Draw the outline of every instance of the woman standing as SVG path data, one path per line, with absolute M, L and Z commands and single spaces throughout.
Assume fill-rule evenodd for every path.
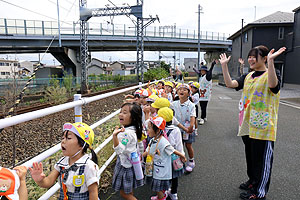
M 266 195 L 269 189 L 273 158 L 273 154 L 274 144 L 276 137 L 280 89 L 280 74 L 275 72 L 274 59 L 286 50 L 284 46 L 274 53 L 274 48 L 269 52 L 268 48 L 264 46 L 258 46 L 252 49 L 251 49 L 248 55 L 248 62 L 252 71 L 236 80 L 232 80 L 229 74 L 227 64 L 230 59 L 230 55 L 227 59 L 226 53 L 220 54 L 220 61 L 226 86 L 230 88 L 235 88 L 236 90 L 243 89 L 242 98 L 239 105 L 240 110 L 239 121 L 239 131 L 238 136 L 241 136 L 245 146 L 245 153 L 246 157 L 248 181 L 240 185 L 241 189 L 247 190 L 247 192 L 241 193 L 240 196 L 243 199 L 266 199 Z

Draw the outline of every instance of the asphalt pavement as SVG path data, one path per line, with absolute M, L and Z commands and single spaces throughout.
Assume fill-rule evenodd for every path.
M 208 121 L 203 125 L 198 127 L 198 135 L 194 144 L 196 166 L 193 172 L 187 175 L 182 176 L 179 180 L 178 196 L 180 200 L 194 200 L 198 199 L 209 200 L 238 200 L 241 190 L 238 188 L 239 184 L 247 180 L 244 147 L 241 138 L 237 136 L 238 126 L 238 103 L 242 93 L 222 86 L 214 85 L 213 89 L 212 98 L 208 105 L 207 115 Z M 270 188 L 267 197 L 268 200 L 300 200 L 300 106 L 285 102 L 280 104 L 279 109 L 279 114 L 277 140 L 275 144 L 273 168 Z M 156 194 L 151 191 L 151 187 L 146 185 L 133 191 L 135 195 L 138 199 L 147 199 Z M 101 200 L 106 199 L 116 200 L 121 198 L 118 192 L 111 190 L 104 194 L 100 193 Z

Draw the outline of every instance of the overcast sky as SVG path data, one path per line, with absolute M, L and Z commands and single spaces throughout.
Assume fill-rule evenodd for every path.
M 197 25 L 198 15 L 197 17 L 198 3 L 203 7 L 203 14 L 201 14 L 201 30 L 232 34 L 241 28 L 241 19 L 243 18 L 247 24 L 252 22 L 256 19 L 269 15 L 277 11 L 290 12 L 294 9 L 300 6 L 299 0 L 245 0 L 204 0 L 200 1 L 194 0 L 144 0 L 144 17 L 159 15 L 160 23 L 154 22 L 156 26 L 172 25 L 176 24 L 177 28 L 197 30 Z M 0 18 L 37 20 L 54 21 L 57 19 L 57 13 L 56 0 L 0 0 Z M 66 22 L 78 21 L 79 17 L 79 0 L 59 0 L 60 10 L 60 17 L 62 25 Z M 92 56 L 104 60 L 136 60 L 136 52 L 101 52 L 93 53 Z M 126 16 L 117 16 L 112 19 L 108 17 L 96 17 L 89 20 L 92 22 L 103 23 L 112 22 L 115 24 L 133 24 Z M 88 8 L 102 8 L 111 3 L 107 0 L 87 0 Z M 37 60 L 38 56 L 35 54 L 9 55 L 9 58 L 14 59 L 15 57 L 20 60 Z M 111 1 L 119 7 L 124 3 L 131 5 L 136 5 L 136 0 L 113 0 Z M 158 52 L 145 52 L 145 60 L 158 60 Z M 190 53 L 180 52 L 181 63 L 184 57 L 197 57 L 197 52 Z M 53 57 L 48 54 L 43 57 L 43 63 L 54 64 Z M 174 52 L 163 52 L 163 55 L 169 56 L 174 55 Z M 173 59 L 168 58 L 163 58 L 168 62 Z M 176 52 L 177 58 L 179 58 L 179 52 Z M 0 55 L 0 57 L 6 58 L 6 55 Z

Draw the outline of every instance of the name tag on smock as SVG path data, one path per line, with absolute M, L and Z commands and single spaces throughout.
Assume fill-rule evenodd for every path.
M 85 179 L 84 175 L 76 175 L 74 176 L 73 177 L 73 184 L 75 187 L 79 187 L 83 185 L 85 180 Z

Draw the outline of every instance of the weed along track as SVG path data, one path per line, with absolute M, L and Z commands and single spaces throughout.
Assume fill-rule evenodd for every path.
M 62 127 L 65 122 L 74 122 L 74 108 L 50 115 L 11 127 L 5 128 L 0 135 L 1 146 L 0 151 L 1 159 L 0 166 L 9 167 L 19 164 L 27 160 L 60 142 L 62 135 Z M 83 121 L 88 124 L 92 124 L 102 118 L 119 109 L 124 99 L 124 95 L 130 93 L 128 92 L 116 95 L 97 101 L 88 104 L 82 107 Z M 32 107 L 30 111 L 37 110 Z M 103 94 L 108 91 L 102 91 Z M 94 93 L 87 96 L 95 95 Z M 120 88 L 114 89 L 115 90 L 119 90 Z M 124 88 L 129 86 L 125 86 Z M 102 134 L 98 133 L 95 134 Z

